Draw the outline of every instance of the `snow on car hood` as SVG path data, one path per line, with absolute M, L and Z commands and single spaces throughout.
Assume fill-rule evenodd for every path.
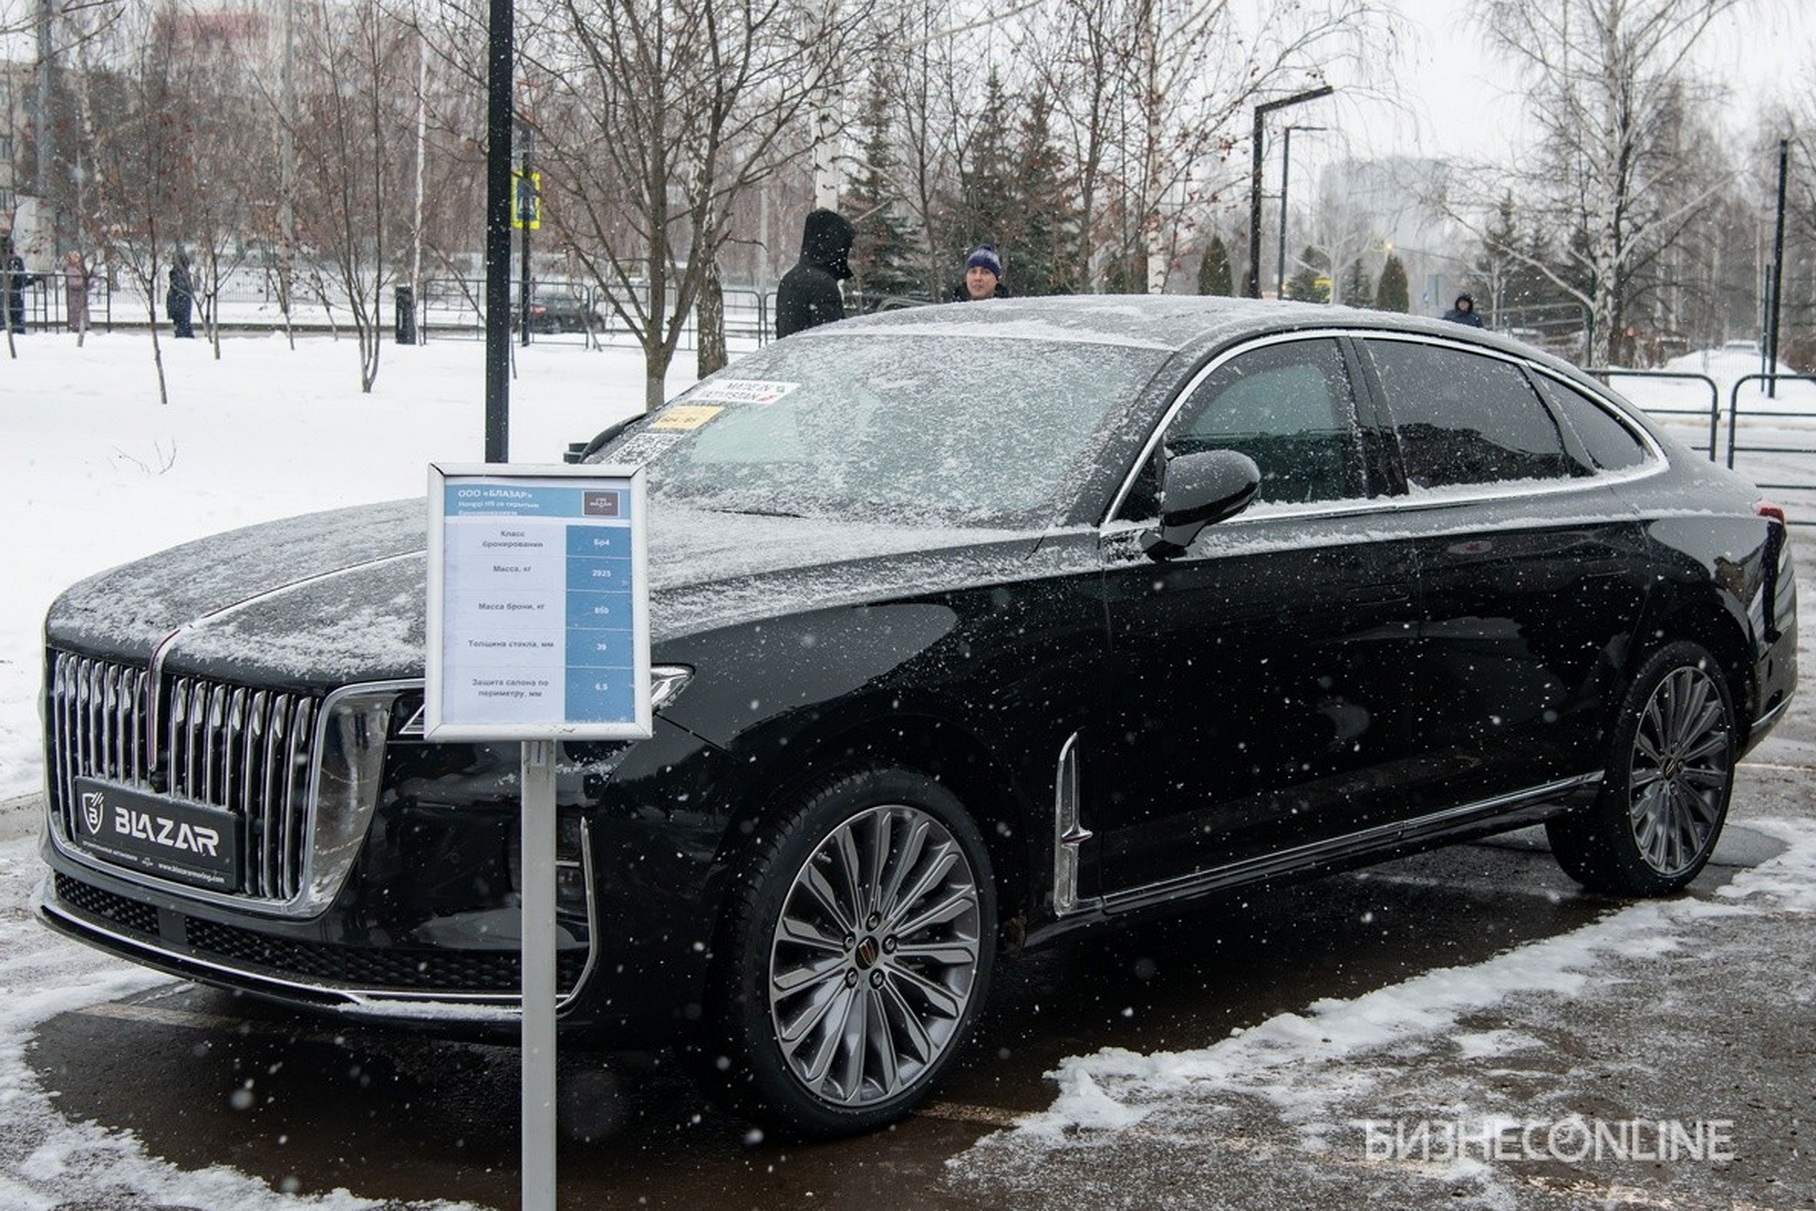
M 422 676 L 424 663 L 427 507 L 418 499 L 285 519 L 205 538 L 96 575 L 69 588 L 52 606 L 46 624 L 47 640 L 57 648 L 142 664 L 165 644 L 167 667 L 238 682 L 315 686 Z M 1014 577 L 1037 541 L 1034 533 L 892 526 L 681 510 L 665 506 L 651 510 L 649 566 L 652 643 L 751 619 Z

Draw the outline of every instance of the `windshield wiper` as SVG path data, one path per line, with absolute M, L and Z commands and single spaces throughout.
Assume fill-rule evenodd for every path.
M 804 514 L 779 510 L 752 508 L 718 508 L 711 511 L 744 515 L 789 518 L 803 518 Z
M 564 459 L 570 463 L 584 463 L 635 426 L 647 420 L 652 413 L 645 412 L 628 417 L 608 427 L 586 443 L 570 443 Z

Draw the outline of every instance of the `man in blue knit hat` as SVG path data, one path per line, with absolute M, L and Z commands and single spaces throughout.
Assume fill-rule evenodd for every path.
M 965 275 L 955 288 L 953 296 L 954 301 L 980 301 L 984 299 L 1009 297 L 1009 291 L 1003 284 L 1003 263 L 992 244 L 981 244 L 970 253 L 965 264 Z

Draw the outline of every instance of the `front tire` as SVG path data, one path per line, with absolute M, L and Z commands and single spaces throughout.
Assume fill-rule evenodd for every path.
M 984 1001 L 994 960 L 996 905 L 989 856 L 975 824 L 950 792 L 927 777 L 900 768 L 873 768 L 833 776 L 804 793 L 773 822 L 767 822 L 732 891 L 716 972 L 710 1033 L 696 1065 L 714 1098 L 767 1128 L 796 1138 L 830 1138 L 872 1130 L 904 1117 L 924 1100 L 961 1048 Z
M 1566 872 L 1589 889 L 1623 894 L 1662 895 L 1682 889 L 1702 871 L 1715 847 L 1729 807 L 1736 753 L 1735 715 L 1725 675 L 1709 653 L 1697 644 L 1682 641 L 1669 644 L 1649 657 L 1627 689 L 1613 724 L 1610 755 L 1600 796 L 1588 811 L 1551 820 L 1546 826 L 1553 851 Z

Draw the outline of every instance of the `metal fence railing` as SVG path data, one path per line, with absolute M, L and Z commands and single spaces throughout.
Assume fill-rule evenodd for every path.
M 594 347 L 637 344 L 634 330 L 612 303 L 612 296 L 590 283 L 549 280 L 541 282 L 531 298 L 554 295 L 575 302 L 586 321 L 579 325 L 540 324 L 532 317 L 531 340 L 579 341 Z M 484 282 L 478 278 L 425 278 L 418 301 L 418 327 L 424 340 L 440 336 L 479 338 L 484 334 Z M 773 330 L 774 291 L 745 287 L 727 287 L 723 289 L 725 334 L 727 341 L 738 345 L 765 344 Z M 691 350 L 697 347 L 698 329 L 697 315 L 691 311 L 684 319 L 678 349 Z M 634 314 L 649 312 L 648 292 L 623 300 L 623 310 Z M 513 291 L 513 310 L 517 307 L 517 292 Z
M 484 335 L 484 284 L 481 278 L 438 277 L 424 280 L 414 300 L 417 339 L 458 337 L 476 339 Z M 577 325 L 531 324 L 531 341 L 582 343 L 588 347 L 638 345 L 634 331 L 600 289 L 588 283 L 548 279 L 538 285 L 541 292 L 579 301 L 582 310 L 597 318 Z M 194 321 L 199 331 L 214 312 L 225 331 L 268 330 L 285 327 L 285 319 L 267 282 L 239 273 L 226 283 L 219 298 L 197 296 Z M 139 288 L 109 272 L 91 276 L 89 327 L 95 331 L 145 327 L 151 314 Z M 740 286 L 723 289 L 725 337 L 733 346 L 746 348 L 766 343 L 773 332 L 775 290 Z M 64 331 L 68 323 L 66 280 L 62 272 L 32 273 L 19 293 L 27 332 Z M 346 310 L 312 294 L 293 303 L 288 325 L 300 330 L 331 329 L 346 322 Z M 684 320 L 679 349 L 690 351 L 698 347 L 698 317 L 691 312 Z M 391 289 L 403 283 L 389 283 L 381 323 L 385 332 L 395 331 L 397 301 Z M 648 310 L 648 295 L 627 302 L 626 311 Z M 166 321 L 161 293 L 153 302 L 158 323 Z M 8 323 L 7 299 L 0 298 L 0 326 Z M 512 297 L 514 311 L 519 295 L 514 287 Z
M 68 325 L 67 276 L 60 271 L 28 275 L 31 284 L 19 288 L 27 332 L 64 331 Z M 88 300 L 90 330 L 111 331 L 114 323 L 114 305 L 117 292 L 113 284 L 105 275 L 95 274 L 90 277 Z M 0 299 L 0 308 L 10 312 L 10 299 Z M 0 325 L 9 322 L 9 315 L 0 315 Z
M 1737 454 L 1763 457 L 1776 465 L 1807 468 L 1807 472 L 1799 478 L 1782 481 L 1755 480 L 1759 488 L 1780 491 L 1816 491 L 1816 445 L 1806 443 L 1790 444 L 1780 436 L 1767 441 L 1742 440 L 1740 426 L 1742 385 L 1754 382 L 1771 384 L 1775 396 L 1777 384 L 1788 382 L 1816 383 L 1816 375 L 1754 373 L 1738 377 L 1731 388 L 1728 412 L 1727 448 L 1727 467 L 1735 468 Z M 1767 417 L 1775 421 L 1816 421 L 1816 408 L 1782 407 L 1775 403 L 1770 411 L 1753 410 L 1751 418 Z

